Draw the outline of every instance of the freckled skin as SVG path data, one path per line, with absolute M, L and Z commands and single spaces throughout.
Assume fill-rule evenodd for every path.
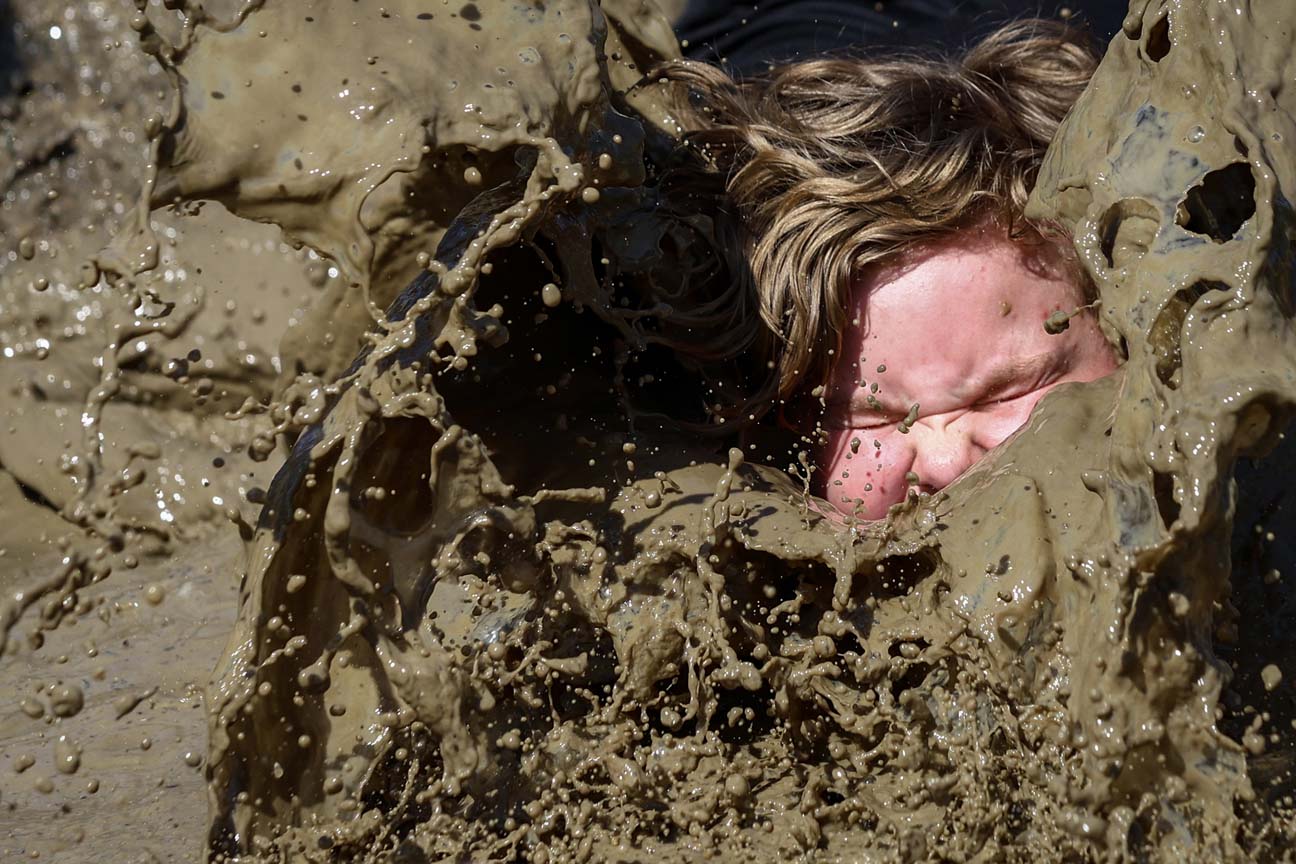
M 928 492 L 945 487 L 1024 424 L 1041 396 L 1062 383 L 1091 381 L 1113 372 L 1119 364 L 1091 312 L 1077 315 L 1061 335 L 1046 334 L 1043 321 L 1055 310 L 1072 310 L 1085 302 L 1053 246 L 1013 242 L 1003 230 L 986 224 L 934 242 L 894 262 L 864 270 L 851 290 L 854 318 L 844 337 L 840 361 L 830 375 L 824 424 L 829 438 L 817 454 L 824 498 L 845 512 L 855 511 L 857 498 L 864 504 L 857 514 L 867 519 L 883 518 L 889 505 L 902 501 L 912 486 Z M 917 419 L 907 424 L 917 403 Z

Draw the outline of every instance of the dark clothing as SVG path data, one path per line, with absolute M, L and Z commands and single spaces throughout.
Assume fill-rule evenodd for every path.
M 1103 46 L 1118 32 L 1128 4 L 1120 0 L 853 0 L 765 0 L 756 3 L 731 0 L 689 0 L 674 29 L 681 40 L 687 40 L 684 56 L 720 64 L 735 74 L 756 74 L 776 63 L 833 54 L 859 54 L 871 48 L 937 49 L 948 53 L 960 51 L 1008 20 L 1023 17 L 1057 17 L 1064 7 L 1072 10 L 1071 21 L 1086 25 Z

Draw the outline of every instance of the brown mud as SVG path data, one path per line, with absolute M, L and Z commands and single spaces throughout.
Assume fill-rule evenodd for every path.
M 1024 429 L 948 489 L 901 504 L 885 522 L 842 526 L 818 516 L 786 462 L 719 421 L 728 372 L 704 377 L 671 349 L 724 338 L 734 302 L 723 235 L 673 178 L 684 163 L 671 93 L 640 78 L 677 49 L 664 16 L 641 0 L 169 3 L 14 10 L 26 30 L 66 44 L 68 55 L 28 53 L 30 91 L 7 95 L 2 330 L 8 426 L 0 436 L 5 552 L 1 674 L 16 696 L 0 720 L 10 771 L 0 782 L 8 852 L 84 861 L 91 841 L 109 858 L 276 861 L 607 860 L 1284 860 L 1293 844 L 1293 649 L 1287 423 L 1296 400 L 1291 189 L 1296 185 L 1296 9 L 1281 1 L 1139 0 L 1050 151 L 1031 208 L 1067 228 L 1100 293 L 1103 328 L 1128 359 L 1115 377 L 1050 393 Z M 710 424 L 707 434 L 662 420 L 663 412 Z M 193 706 L 211 664 L 203 731 Z M 198 767 L 211 809 L 201 818 Z

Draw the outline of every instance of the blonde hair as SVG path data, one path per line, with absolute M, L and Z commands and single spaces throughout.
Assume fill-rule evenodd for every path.
M 684 111 L 687 140 L 724 179 L 727 201 L 737 222 L 764 335 L 747 338 L 766 352 L 775 367 L 766 395 L 787 398 L 828 379 L 831 346 L 837 351 L 849 318 L 852 280 L 862 268 L 990 215 L 1016 236 L 1040 229 L 1023 223 L 1022 212 L 1046 147 L 1097 65 L 1086 35 L 1061 23 L 1026 19 L 1001 28 L 956 58 L 901 56 L 815 59 L 783 66 L 758 79 L 737 82 L 715 66 L 681 60 L 660 68 L 655 77 L 682 84 L 689 95 Z

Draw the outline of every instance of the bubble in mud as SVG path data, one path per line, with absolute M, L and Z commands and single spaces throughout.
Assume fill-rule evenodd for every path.
M 51 712 L 56 716 L 62 718 L 71 717 L 80 712 L 84 705 L 84 694 L 80 687 L 74 684 L 64 684 L 60 683 L 51 690 L 49 695 Z
M 191 750 L 184 753 L 182 758 L 186 765 L 190 767 L 195 768 L 202 764 L 203 758 L 201 753 Z
M 20 710 L 27 716 L 33 719 L 40 719 L 45 714 L 45 708 L 38 700 L 28 697 L 20 700 L 19 705 Z

